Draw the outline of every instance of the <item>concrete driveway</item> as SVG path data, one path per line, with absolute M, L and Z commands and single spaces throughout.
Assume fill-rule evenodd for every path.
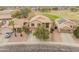
M 11 32 L 13 31 L 9 28 L 4 27 L 6 28 L 1 28 L 1 33 L 4 34 L 7 32 Z
M 6 32 L 10 32 L 12 30 L 8 28 L 1 28 L 0 31 L 0 43 L 8 42 L 9 38 L 5 38 L 5 34 Z
M 27 42 L 39 42 L 41 41 L 34 36 L 32 35 L 34 34 L 30 34 L 28 38 Z
M 51 39 L 54 43 L 54 41 L 57 42 L 62 42 L 62 40 L 59 32 L 55 30 L 52 34 L 51 37 Z
M 68 44 L 72 43 L 75 43 L 73 38 L 72 35 L 73 34 L 67 33 L 60 33 L 61 38 L 64 43 L 70 43 Z

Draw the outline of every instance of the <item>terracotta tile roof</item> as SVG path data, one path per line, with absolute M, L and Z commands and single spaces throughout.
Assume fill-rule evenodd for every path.
M 15 27 L 22 27 L 24 22 L 30 22 L 25 18 L 21 18 L 23 19 L 14 19 L 15 23 Z
M 0 19 L 5 19 L 12 18 L 10 14 L 2 14 L 4 15 L 0 15 Z
M 34 16 L 29 22 L 35 21 L 39 21 L 43 23 L 51 23 L 52 22 L 48 17 L 41 15 L 36 15 L 38 16 Z
M 0 11 L 0 19 L 4 19 L 13 18 L 11 16 L 11 12 L 14 10 L 3 10 L 5 11 Z

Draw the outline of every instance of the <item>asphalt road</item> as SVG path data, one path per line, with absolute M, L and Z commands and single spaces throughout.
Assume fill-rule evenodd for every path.
M 63 45 L 53 44 L 16 44 L 18 45 L 15 44 L 13 45 L 9 45 L 1 46 L 0 48 L 0 52 L 79 52 L 79 47 L 75 47 Z

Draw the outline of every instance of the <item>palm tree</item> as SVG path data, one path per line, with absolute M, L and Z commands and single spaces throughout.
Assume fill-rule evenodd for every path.
M 14 28 L 14 21 L 12 19 L 10 22 L 9 20 L 9 25 L 13 27 L 13 31 L 15 34 L 15 38 L 16 36 L 16 28 Z

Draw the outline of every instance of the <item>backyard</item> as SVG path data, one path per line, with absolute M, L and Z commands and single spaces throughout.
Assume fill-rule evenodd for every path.
M 60 17 L 55 15 L 44 13 L 42 15 L 46 16 L 52 20 L 55 20 L 56 19 Z
M 53 19 L 58 18 L 58 17 L 63 17 L 63 18 L 66 18 L 71 20 L 79 20 L 79 11 L 76 12 L 72 12 L 68 10 L 57 10 L 55 11 L 55 10 L 53 10 L 49 12 L 40 12 L 41 14 L 43 14 L 47 16 L 52 19 L 51 14 L 53 16 Z M 50 14 L 48 15 L 48 14 Z M 50 15 L 50 16 L 49 16 Z

